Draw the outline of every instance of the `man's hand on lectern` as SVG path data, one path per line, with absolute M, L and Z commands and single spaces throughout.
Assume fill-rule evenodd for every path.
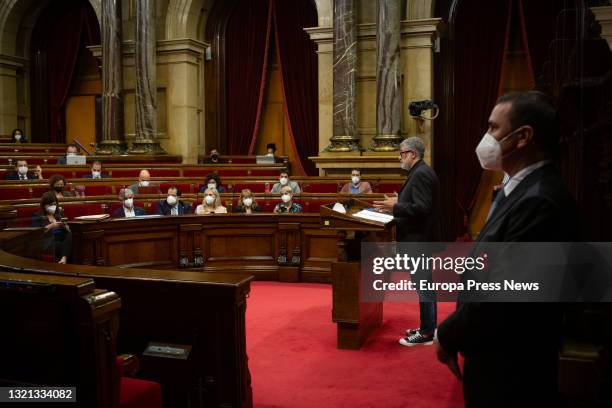
M 385 212 L 392 213 L 393 211 L 393 206 L 397 203 L 398 199 L 398 197 L 397 193 L 395 193 L 391 196 L 384 195 L 385 199 L 382 201 L 374 201 L 373 204 L 374 208 L 376 208 L 381 212 Z

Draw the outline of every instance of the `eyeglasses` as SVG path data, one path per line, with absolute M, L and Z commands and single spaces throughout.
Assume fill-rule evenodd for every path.
M 403 155 L 407 153 L 412 152 L 412 150 L 401 151 L 400 149 L 400 157 L 404 157 Z

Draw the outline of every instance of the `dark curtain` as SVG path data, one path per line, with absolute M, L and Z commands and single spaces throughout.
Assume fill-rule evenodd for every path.
M 32 92 L 33 106 L 32 124 L 33 130 L 33 141 L 45 141 L 53 143 L 65 142 L 64 106 L 69 93 L 76 64 L 82 46 L 100 43 L 99 26 L 94 12 L 87 1 L 72 0 L 67 2 L 53 3 L 43 12 L 35 28 L 32 39 L 32 59 L 35 65 L 32 69 Z
M 466 231 L 466 220 L 473 206 L 482 171 L 475 153 L 475 148 L 486 131 L 489 115 L 500 93 L 503 65 L 508 39 L 511 10 L 511 0 L 500 0 L 483 2 L 474 0 L 458 1 L 452 21 L 454 32 L 455 55 L 454 62 L 455 68 L 454 85 L 454 126 L 455 160 L 455 176 L 457 207 L 458 215 L 452 218 L 456 224 L 452 230 L 462 232 Z
M 317 175 L 316 166 L 308 157 L 318 155 L 318 64 L 315 44 L 311 40 L 303 28 L 318 26 L 316 9 L 310 0 L 295 1 L 275 0 L 274 5 L 274 18 L 276 39 L 286 110 L 293 145 L 300 160 L 299 166 L 302 174 Z
M 558 18 L 563 9 L 575 9 L 577 0 L 519 0 L 519 10 L 521 11 L 524 31 L 529 56 L 534 75 L 536 80 L 542 76 L 545 64 L 550 59 L 550 47 L 558 32 L 561 38 L 565 37 L 562 32 L 571 31 L 568 35 L 572 38 L 575 38 L 574 32 L 575 28 L 570 25 L 566 26 L 563 22 L 563 19 Z
M 253 151 L 260 118 L 263 98 L 271 21 L 271 0 L 240 0 L 228 21 L 226 31 L 226 47 L 227 111 L 227 154 L 233 155 L 248 154 Z

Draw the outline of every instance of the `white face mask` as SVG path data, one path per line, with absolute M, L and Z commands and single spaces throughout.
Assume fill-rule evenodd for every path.
M 281 198 L 284 203 L 288 203 L 291 199 L 291 196 L 288 194 L 283 194 Z
M 20 141 L 22 137 L 22 135 L 20 134 L 15 134 L 14 138 L 16 139 L 14 140 Z
M 205 196 L 205 201 L 207 205 L 212 205 L 215 201 L 215 197 L 210 195 L 206 195 L 208 196 Z
M 169 195 L 166 200 L 169 205 L 174 206 L 177 202 L 177 198 L 174 196 L 173 195 Z
M 28 171 L 28 167 L 26 166 L 19 166 L 18 169 L 19 174 L 24 175 L 26 175 Z
M 48 214 L 55 214 L 57 207 L 56 205 L 50 205 L 46 207 L 46 210 Z
M 352 175 L 351 180 L 353 184 L 358 184 L 360 181 L 360 177 L 358 176 L 353 176 Z
M 243 202 L 244 206 L 249 207 L 251 206 L 253 201 L 252 198 L 247 198 L 243 199 Z
M 288 178 L 286 177 L 281 177 L 280 180 L 279 179 L 281 185 L 287 185 L 288 182 Z
M 129 198 L 124 200 L 124 206 L 127 208 L 132 208 L 133 204 L 133 198 Z
M 212 189 L 216 189 L 217 187 L 216 183 L 208 183 L 207 186 L 207 188 Z
M 77 154 L 73 152 L 69 152 L 68 154 L 67 152 L 67 156 L 76 156 Z
M 483 137 L 475 150 L 476 154 L 483 169 L 497 171 L 502 171 L 502 156 L 501 143 L 515 133 L 515 131 L 509 134 L 500 141 L 497 140 L 494 136 L 487 132 Z
M 93 170 L 92 173 L 92 178 L 99 178 L 101 177 L 101 173 L 102 172 L 98 171 Z
M 144 187 L 148 187 L 150 183 L 148 180 L 144 180 L 140 182 L 140 186 Z

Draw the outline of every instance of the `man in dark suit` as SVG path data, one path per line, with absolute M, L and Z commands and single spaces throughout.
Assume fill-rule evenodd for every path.
M 38 164 L 34 172 L 30 172 L 28 169 L 28 165 L 26 160 L 17 160 L 15 166 L 15 171 L 6 175 L 6 180 L 24 180 L 39 179 L 43 179 L 42 168 Z
M 97 160 L 96 160 L 92 163 L 91 172 L 83 175 L 82 174 L 82 178 L 99 179 L 105 178 L 109 178 L 108 174 L 102 172 L 102 165 L 101 161 Z
M 66 156 L 59 156 L 57 160 L 57 164 L 62 165 L 66 165 L 67 161 L 66 157 L 69 156 L 74 156 L 78 154 L 78 147 L 74 144 L 68 144 L 66 152 Z
M 126 188 L 120 190 L 119 195 L 119 199 L 122 203 L 122 207 L 115 210 L 112 215 L 113 218 L 129 218 L 137 216 L 145 215 L 145 212 L 143 208 L 135 206 L 133 201 L 134 193 L 130 189 Z
M 481 303 L 460 301 L 456 310 L 439 326 L 436 347 L 439 360 L 448 366 L 459 379 L 463 378 L 464 397 L 467 407 L 505 407 L 558 406 L 558 354 L 561 337 L 562 310 L 557 303 Z M 481 166 L 485 169 L 507 172 L 509 178 L 495 198 L 487 220 L 477 239 L 473 253 L 477 253 L 488 242 L 553 242 L 578 240 L 578 218 L 575 203 L 552 163 L 552 159 L 559 133 L 556 111 L 543 93 L 532 91 L 505 95 L 499 99 L 490 116 L 488 130 L 476 150 Z M 457 360 L 459 351 L 464 357 L 464 371 L 462 376 Z
M 158 203 L 157 213 L 160 215 L 179 215 L 188 214 L 192 213 L 192 208 L 189 204 L 184 202 L 178 199 L 182 195 L 181 189 L 175 186 L 168 187 L 167 199 Z
M 411 137 L 401 142 L 399 159 L 401 168 L 408 171 L 407 178 L 398 195 L 392 197 L 388 197 L 383 201 L 375 201 L 374 206 L 380 210 L 392 213 L 396 222 L 396 234 L 398 242 L 435 242 L 439 240 L 439 181 L 434 170 L 423 161 L 425 146 L 421 138 Z M 400 344 L 405 346 L 424 345 L 432 345 L 436 327 L 437 313 L 435 291 L 419 291 L 420 325 L 419 329 L 408 329 L 404 338 L 400 339 Z M 414 281 L 431 281 L 432 270 L 420 270 L 412 276 Z

